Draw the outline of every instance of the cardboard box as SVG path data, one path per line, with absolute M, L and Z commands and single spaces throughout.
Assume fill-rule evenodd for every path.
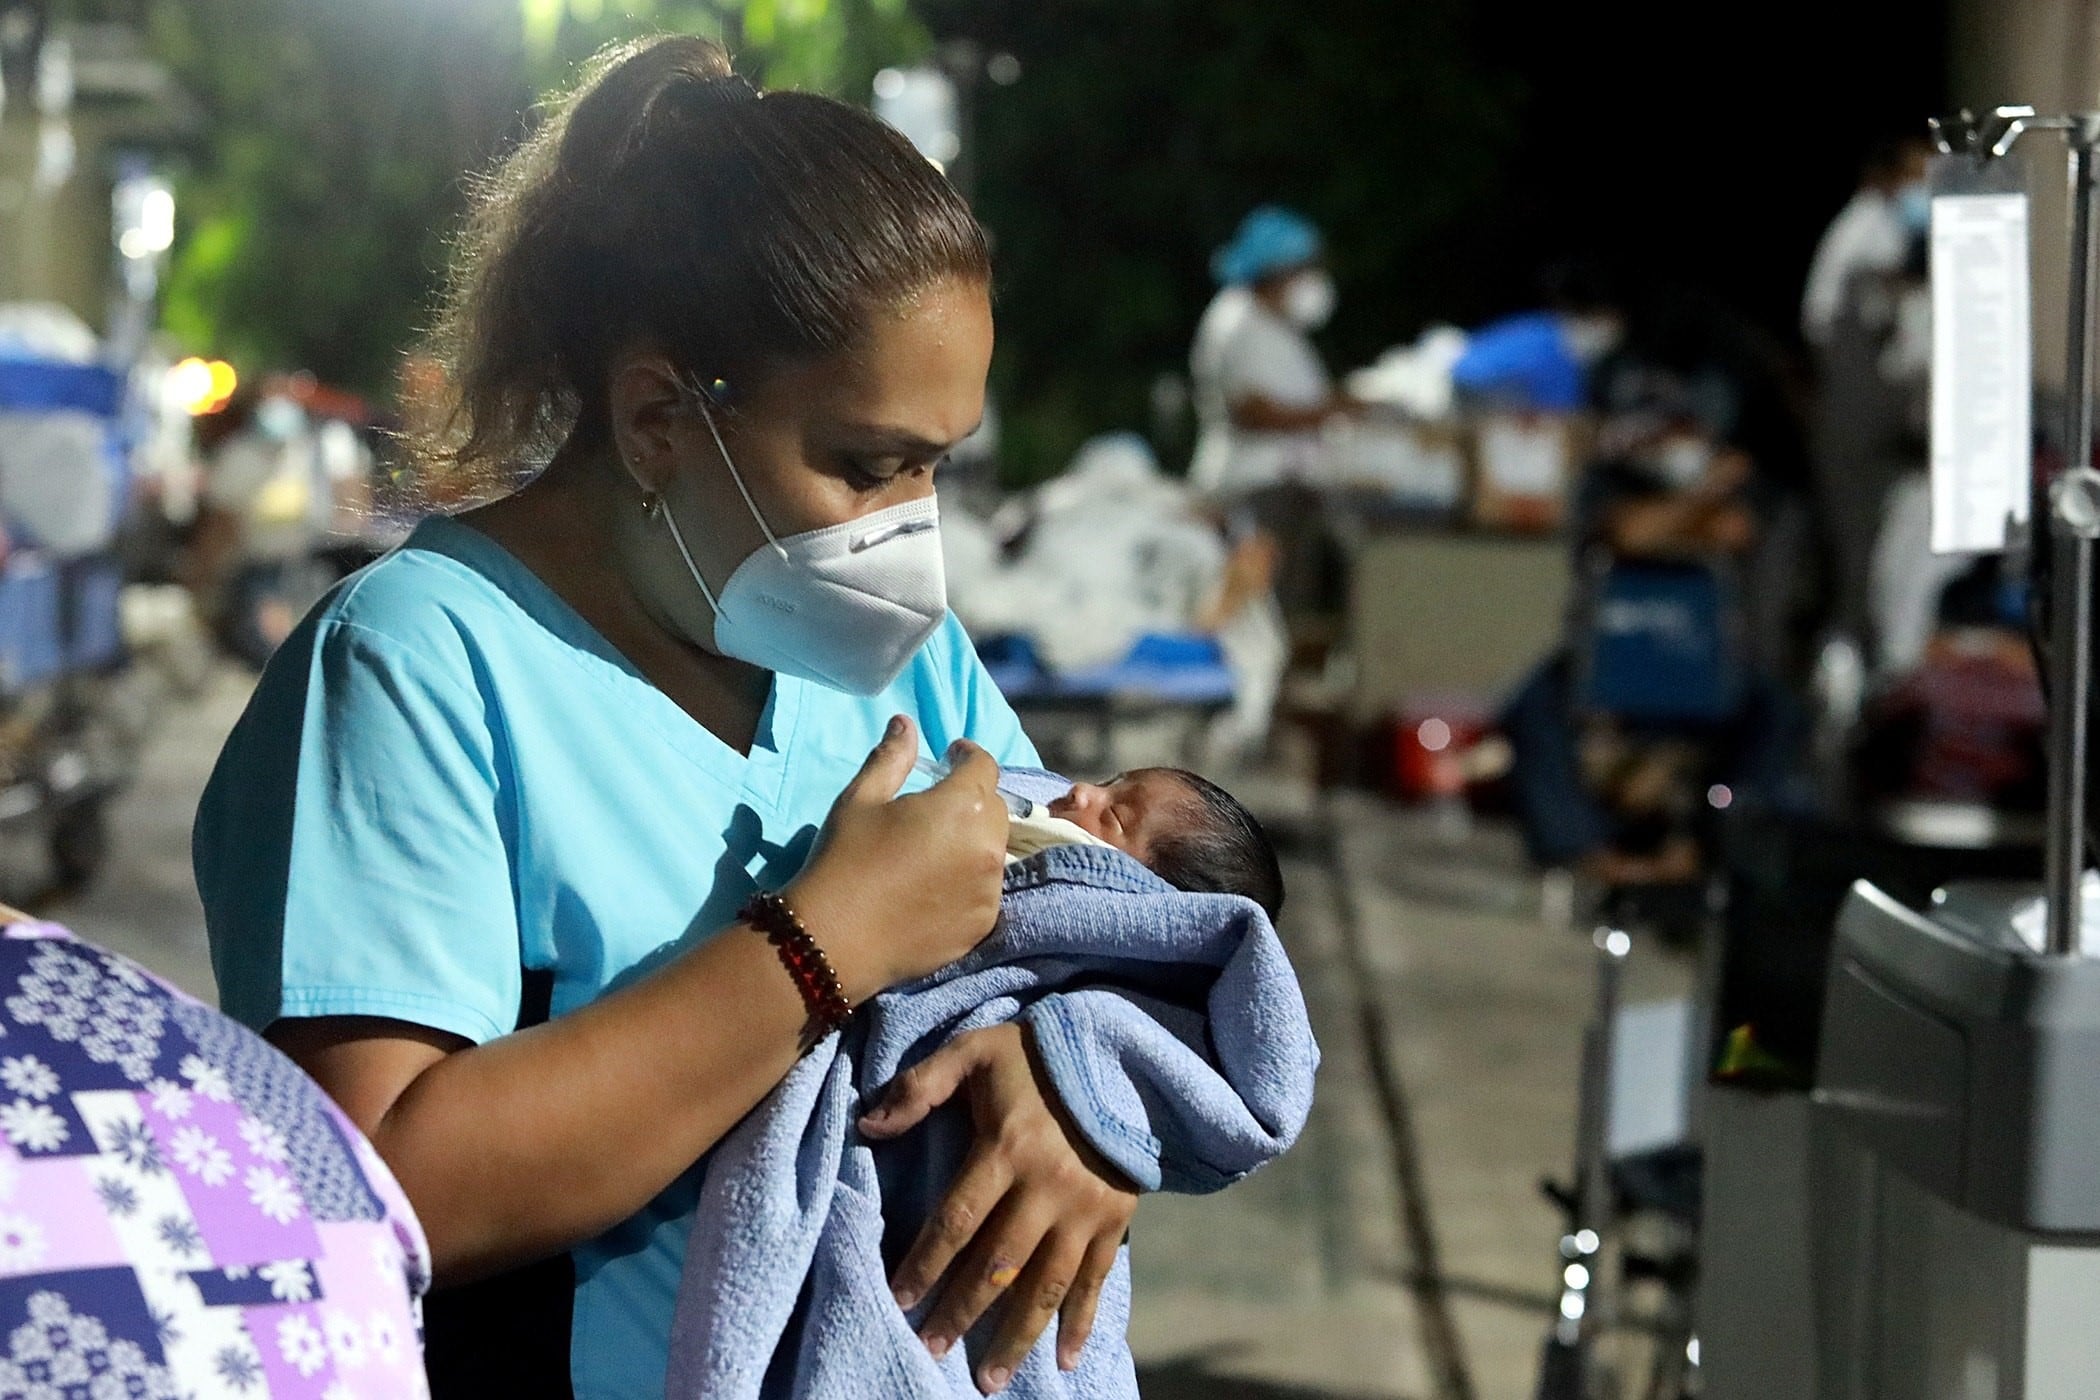
M 1325 433 L 1330 485 L 1342 489 L 1370 491 L 1404 508 L 1457 515 L 1465 503 L 1469 471 L 1467 435 L 1456 426 L 1413 422 L 1394 415 L 1373 412 L 1359 418 L 1338 420 Z
M 1480 415 L 1473 423 L 1471 518 L 1481 527 L 1529 533 L 1548 533 L 1558 530 L 1566 519 L 1575 480 L 1585 462 L 1595 432 L 1592 423 L 1578 415 L 1500 412 Z

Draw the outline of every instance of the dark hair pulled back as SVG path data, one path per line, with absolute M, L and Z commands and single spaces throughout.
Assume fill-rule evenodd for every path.
M 873 315 L 946 278 L 990 280 L 985 236 L 956 190 L 901 135 L 868 112 L 822 96 L 794 91 L 763 92 L 733 73 L 727 53 L 710 39 L 669 35 L 612 47 L 593 59 L 579 85 L 552 104 L 542 125 L 476 186 L 440 313 L 424 348 L 444 371 L 443 400 L 424 409 L 414 445 L 427 465 L 462 469 L 486 485 L 535 471 L 570 437 L 604 432 L 606 378 L 616 355 L 634 346 L 655 346 L 700 380 L 726 379 L 733 391 L 781 365 L 848 349 Z

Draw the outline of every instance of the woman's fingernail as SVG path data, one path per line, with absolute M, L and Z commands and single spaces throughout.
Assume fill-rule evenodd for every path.
M 1059 1352 L 1059 1366 L 1061 1370 L 1068 1372 L 1075 1370 L 1079 1359 L 1077 1352 L 1069 1350 Z
M 985 1373 L 984 1380 L 986 1387 L 991 1391 L 995 1392 L 1003 1389 L 1011 1374 L 1010 1369 L 1003 1366 L 992 1368 Z
M 949 1338 L 936 1334 L 922 1338 L 926 1345 L 931 1355 L 937 1359 L 944 1357 L 952 1344 Z
M 905 1287 L 898 1287 L 892 1292 L 899 1309 L 908 1310 L 917 1304 L 921 1295 L 915 1290 Z
M 901 737 L 904 731 L 905 721 L 903 715 L 895 715 L 890 719 L 885 732 L 885 738 L 894 739 Z

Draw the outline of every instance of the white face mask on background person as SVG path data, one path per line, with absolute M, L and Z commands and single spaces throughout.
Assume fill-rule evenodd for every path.
M 1569 352 L 1578 363 L 1585 366 L 1594 366 L 1617 349 L 1623 338 L 1623 329 L 1617 318 L 1605 315 L 1570 315 L 1562 319 L 1562 335 Z
M 1706 475 L 1714 456 L 1714 449 L 1706 439 L 1690 435 L 1676 435 L 1667 440 L 1647 458 L 1657 477 L 1673 490 L 1687 490 L 1694 486 Z
M 1302 330 L 1317 330 L 1328 322 L 1336 308 L 1337 291 L 1331 276 L 1323 270 L 1314 269 L 1297 273 L 1283 289 L 1282 304 L 1285 318 Z
M 708 586 L 664 497 L 652 494 L 645 501 L 646 512 L 666 525 L 678 552 L 715 616 L 711 650 L 770 671 L 791 675 L 856 695 L 875 695 L 892 683 L 945 619 L 947 607 L 937 503 L 930 495 L 835 525 L 778 538 L 758 508 L 724 444 L 702 397 L 698 408 L 741 497 L 767 541 L 739 563 L 718 594 Z

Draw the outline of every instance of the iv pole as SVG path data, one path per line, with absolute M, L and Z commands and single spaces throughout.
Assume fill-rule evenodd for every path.
M 1943 154 L 1967 156 L 1980 165 L 2006 156 L 2028 131 L 2062 131 L 2068 150 L 2070 231 L 2068 339 L 2065 367 L 2065 465 L 2048 486 L 2045 521 L 2036 524 L 2050 531 L 2051 579 L 2046 679 L 2050 688 L 2048 813 L 2045 882 L 2047 917 L 2046 952 L 2057 957 L 2083 953 L 2081 886 L 2087 840 L 2096 540 L 2100 540 L 2100 472 L 2093 468 L 2095 429 L 2093 379 L 2096 332 L 2100 332 L 2100 209 L 2100 179 L 2096 179 L 2096 148 L 2100 148 L 2100 112 L 2040 117 L 2032 107 L 2006 106 L 1980 118 L 1967 111 L 1931 122 L 1933 138 Z

